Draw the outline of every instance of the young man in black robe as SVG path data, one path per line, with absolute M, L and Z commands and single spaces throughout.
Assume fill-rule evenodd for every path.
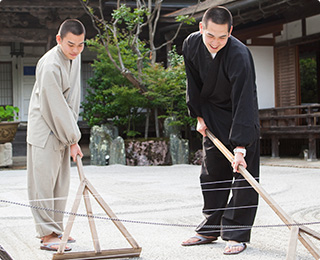
M 259 124 L 257 98 L 254 66 L 251 54 L 246 46 L 231 35 L 232 29 L 232 15 L 225 7 L 214 7 L 207 10 L 199 25 L 200 31 L 188 36 L 183 45 L 183 52 L 187 76 L 187 103 L 190 115 L 198 120 L 197 129 L 203 136 L 203 147 L 204 155 L 200 179 L 204 203 L 203 212 L 205 219 L 196 229 L 197 235 L 182 243 L 183 246 L 188 246 L 211 243 L 220 237 L 228 242 L 223 254 L 236 254 L 242 252 L 246 247 L 246 242 L 250 241 L 251 228 L 253 224 L 256 213 L 258 201 L 258 195 L 238 171 L 238 165 L 243 165 L 257 180 L 259 175 Z M 232 165 L 207 137 L 205 133 L 206 128 L 210 130 L 227 148 L 234 152 L 235 158 Z M 213 228 L 209 225 L 221 225 L 221 228 Z M 232 189 L 232 198 L 228 198 Z

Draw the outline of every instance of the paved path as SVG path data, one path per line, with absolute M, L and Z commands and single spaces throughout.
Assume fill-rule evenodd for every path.
M 202 199 L 198 179 L 200 167 L 189 165 L 132 167 L 116 165 L 102 167 L 94 166 L 85 166 L 84 171 L 88 179 L 120 219 L 133 221 L 152 222 L 170 224 L 169 226 L 123 222 L 128 230 L 142 248 L 140 260 L 204 260 L 237 258 L 237 260 L 260 259 L 266 260 L 285 259 L 290 233 L 288 227 L 254 228 L 252 232 L 252 240 L 246 251 L 237 256 L 224 256 L 222 252 L 225 244 L 220 238 L 217 243 L 193 247 L 180 247 L 181 242 L 194 234 L 194 228 L 202 219 L 201 209 L 202 205 Z M 299 222 L 320 222 L 320 192 L 319 188 L 320 180 L 320 168 L 318 162 L 305 162 L 301 165 L 293 165 L 291 161 L 273 162 L 263 158 L 261 168 L 261 183 L 264 188 L 286 212 Z M 52 253 L 39 250 L 40 243 L 35 237 L 35 231 L 32 216 L 29 208 L 0 202 L 0 243 L 11 255 L 16 260 L 41 260 L 52 259 Z M 0 169 L 0 200 L 7 200 L 27 204 L 26 169 L 18 170 Z M 101 245 L 102 249 L 125 248 L 129 245 L 110 221 L 106 220 L 96 220 Z M 72 231 L 72 236 L 77 239 L 77 243 L 72 245 L 74 251 L 93 250 L 90 234 L 86 218 L 77 216 Z M 261 198 L 255 225 L 284 224 Z M 71 209 L 79 182 L 76 168 L 72 167 L 70 196 L 68 201 L 67 210 Z M 314 259 L 299 241 L 297 251 L 297 259 L 309 260 Z M 94 212 L 98 216 L 105 216 L 99 207 L 93 202 Z M 308 227 L 320 232 L 320 223 Z M 78 213 L 85 213 L 82 202 Z M 185 224 L 191 227 L 182 227 L 175 224 Z M 320 248 L 320 243 L 315 241 L 316 245 Z M 291 168 L 284 164 L 289 163 Z

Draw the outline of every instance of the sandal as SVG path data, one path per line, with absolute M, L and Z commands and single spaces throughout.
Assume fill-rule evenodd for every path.
M 184 242 L 180 245 L 185 246 L 191 246 L 204 244 L 208 244 L 212 243 L 212 242 L 217 240 L 217 238 L 216 237 L 212 237 L 210 238 L 199 235 L 197 235 L 195 236 L 190 238 L 185 242 Z M 199 239 L 196 241 L 190 242 L 186 242 L 192 239 Z
M 74 243 L 77 241 L 71 237 L 69 237 L 67 241 L 67 243 Z M 62 235 L 63 236 L 61 233 L 58 237 L 58 238 L 62 239 Z
M 44 244 L 43 243 L 40 247 L 41 250 L 52 251 L 58 251 L 58 248 L 54 247 L 51 246 L 59 245 L 58 246 L 61 244 L 57 242 L 51 242 L 53 243 Z M 66 247 L 64 251 L 71 251 L 71 248 L 70 247 Z
M 224 250 L 223 254 L 227 255 L 231 255 L 238 254 L 244 251 L 247 247 L 247 245 L 246 244 L 241 242 L 242 243 L 237 243 L 235 244 L 227 242 L 226 246 Z M 227 249 L 235 248 L 236 247 L 241 247 L 243 248 L 237 251 L 227 251 Z

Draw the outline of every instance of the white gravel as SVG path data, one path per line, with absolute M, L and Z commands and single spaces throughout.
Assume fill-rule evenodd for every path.
M 222 254 L 225 242 L 220 239 L 214 244 L 190 247 L 181 247 L 180 243 L 194 234 L 194 228 L 202 219 L 202 199 L 199 182 L 200 167 L 189 165 L 133 167 L 116 165 L 102 167 L 94 166 L 85 166 L 84 171 L 88 179 L 123 223 L 133 237 L 142 248 L 140 260 L 204 260 L 237 258 L 238 260 L 259 259 L 268 260 L 285 259 L 291 231 L 286 227 L 257 227 L 253 229 L 251 242 L 246 251 L 237 256 L 226 256 Z M 319 188 L 320 180 L 320 173 L 319 168 L 285 167 L 261 165 L 261 177 L 260 182 L 263 187 L 282 208 L 299 223 L 320 222 L 320 192 Z M 41 260 L 52 259 L 52 252 L 41 251 L 39 240 L 35 238 L 35 230 L 30 208 L 6 203 L 0 203 L 0 228 L 2 233 L 0 237 L 0 243 L 14 260 Z M 10 201 L 28 204 L 26 180 L 26 170 L 13 170 L 1 169 L 0 174 L 0 200 Z M 130 247 L 125 239 L 109 220 L 102 220 L 96 219 L 101 249 L 113 249 Z M 83 217 L 76 217 L 71 234 L 78 242 L 71 245 L 74 251 L 93 251 L 93 246 L 87 219 Z M 261 198 L 255 225 L 263 225 L 284 224 L 280 219 Z M 71 209 L 79 183 L 76 167 L 72 167 L 70 195 L 68 200 L 67 211 Z M 309 260 L 314 259 L 302 244 L 298 241 L 297 254 L 297 259 Z M 98 216 L 106 216 L 99 206 L 91 198 L 94 214 Z M 125 220 L 172 224 L 172 226 L 157 225 L 141 223 L 130 223 Z M 308 227 L 320 233 L 320 224 L 315 224 Z M 85 213 L 83 200 L 77 213 Z M 320 248 L 319 240 L 311 240 Z M 192 225 L 188 227 L 175 226 L 181 224 Z

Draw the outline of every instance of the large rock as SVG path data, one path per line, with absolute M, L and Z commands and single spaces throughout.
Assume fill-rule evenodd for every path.
M 164 121 L 164 136 L 168 138 L 169 138 L 171 134 L 177 135 L 179 138 L 181 135 L 181 131 L 180 126 L 174 124 L 175 118 L 173 117 L 167 117 Z
M 203 151 L 204 150 L 200 149 L 198 150 L 191 156 L 190 160 L 191 164 L 196 165 L 201 165 L 203 160 Z
M 166 137 L 170 137 L 170 151 L 172 164 L 188 164 L 189 162 L 189 141 L 181 138 L 181 127 L 178 125 L 174 124 L 175 120 L 175 118 L 173 117 L 169 117 L 164 120 L 164 134 Z
M 170 152 L 171 156 L 172 164 L 188 164 L 189 162 L 189 141 L 186 139 L 182 139 L 178 137 L 180 136 L 173 134 L 171 134 L 170 137 Z
M 8 143 L 0 144 L 0 167 L 9 166 L 11 166 L 13 164 L 12 157 L 12 144 L 10 142 L 6 142 Z
M 120 152 L 124 153 L 118 158 L 111 157 L 111 148 L 113 144 L 113 140 L 118 137 L 118 131 L 117 127 L 116 127 L 111 124 L 106 124 L 99 126 L 92 126 L 90 134 L 90 142 L 89 146 L 91 157 L 91 165 L 104 165 L 109 164 L 110 160 L 117 163 L 120 161 L 123 162 L 123 156 L 125 156 L 124 149 L 116 153 L 114 151 L 112 156 L 116 156 Z
M 122 137 L 118 136 L 111 142 L 109 164 L 120 164 L 125 165 L 126 163 L 126 156 L 125 145 L 124 141 Z

